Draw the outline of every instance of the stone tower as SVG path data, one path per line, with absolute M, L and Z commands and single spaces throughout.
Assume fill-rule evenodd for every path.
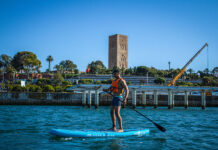
M 108 67 L 109 69 L 113 69 L 114 66 L 116 66 L 121 69 L 122 68 L 128 69 L 128 36 L 118 34 L 114 34 L 116 35 L 109 36 L 109 58 Z

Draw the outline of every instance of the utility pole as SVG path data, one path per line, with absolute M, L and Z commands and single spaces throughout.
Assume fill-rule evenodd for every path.
M 170 61 L 168 62 L 169 68 L 169 72 L 170 70 L 170 66 L 171 62 Z
M 147 85 L 148 83 L 148 72 L 146 73 L 147 79 Z

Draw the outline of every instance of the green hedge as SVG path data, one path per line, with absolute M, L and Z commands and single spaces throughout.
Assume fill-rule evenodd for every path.
M 36 85 L 30 85 L 29 88 L 29 92 L 42 92 L 42 88 L 40 86 Z
M 52 81 L 50 79 L 44 78 L 40 78 L 42 79 L 38 79 L 36 83 L 36 85 L 41 86 L 39 87 L 44 87 L 44 86 L 52 84 Z
M 193 83 L 189 82 L 179 81 L 181 82 L 176 82 L 176 86 L 194 86 Z M 194 84 L 197 85 L 199 84 Z
M 82 79 L 78 81 L 80 82 L 78 83 L 83 84 L 93 84 L 93 80 L 91 79 Z
M 98 80 L 94 83 L 97 84 L 101 84 L 101 82 L 102 81 Z
M 154 82 L 154 83 L 159 84 L 163 84 L 167 81 L 163 78 L 161 77 L 159 77 L 155 79 Z
M 112 84 L 112 80 L 114 79 L 110 79 L 108 80 L 102 80 L 101 83 L 104 84 Z
M 63 90 L 64 89 L 60 86 L 55 86 L 55 92 L 62 92 Z
M 13 85 L 13 87 L 11 91 L 16 92 L 23 92 L 27 89 L 25 87 L 21 87 L 20 85 Z
M 43 92 L 55 92 L 55 90 L 53 86 L 51 85 L 45 85 L 43 89 Z

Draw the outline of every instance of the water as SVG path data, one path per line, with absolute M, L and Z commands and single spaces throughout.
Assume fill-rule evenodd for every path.
M 148 108 L 144 109 L 138 106 L 137 110 L 149 117 L 153 120 L 167 129 L 168 130 L 164 133 L 160 131 L 151 123 L 134 111 L 130 109 L 122 109 L 121 114 L 123 118 L 124 129 L 141 128 L 148 128 L 151 130 L 149 136 L 137 137 L 113 138 L 58 138 L 50 135 L 48 131 L 52 128 L 75 129 L 106 129 L 111 127 L 111 123 L 109 111 L 109 107 L 100 107 L 98 110 L 72 106 L 0 106 L 0 150 L 8 149 L 12 150 L 27 149 L 35 150 L 52 149 L 105 149 L 113 149 L 117 150 L 128 149 L 184 149 L 217 149 L 218 133 L 218 108 L 206 108 L 206 110 L 202 110 L 198 107 L 186 109 L 182 108 L 177 108 L 169 110 L 165 107 L 159 107 L 158 109 Z

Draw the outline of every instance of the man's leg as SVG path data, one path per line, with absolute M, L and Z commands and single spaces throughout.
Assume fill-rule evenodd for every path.
M 111 112 L 110 110 L 111 118 L 113 126 L 111 129 L 112 130 L 116 131 L 116 123 L 115 110 L 115 106 L 111 106 Z
M 118 132 L 123 132 L 122 121 L 122 117 L 121 119 L 120 112 L 121 106 L 116 106 L 115 110 L 116 116 L 118 118 L 118 122 L 120 127 L 120 129 L 116 131 Z

